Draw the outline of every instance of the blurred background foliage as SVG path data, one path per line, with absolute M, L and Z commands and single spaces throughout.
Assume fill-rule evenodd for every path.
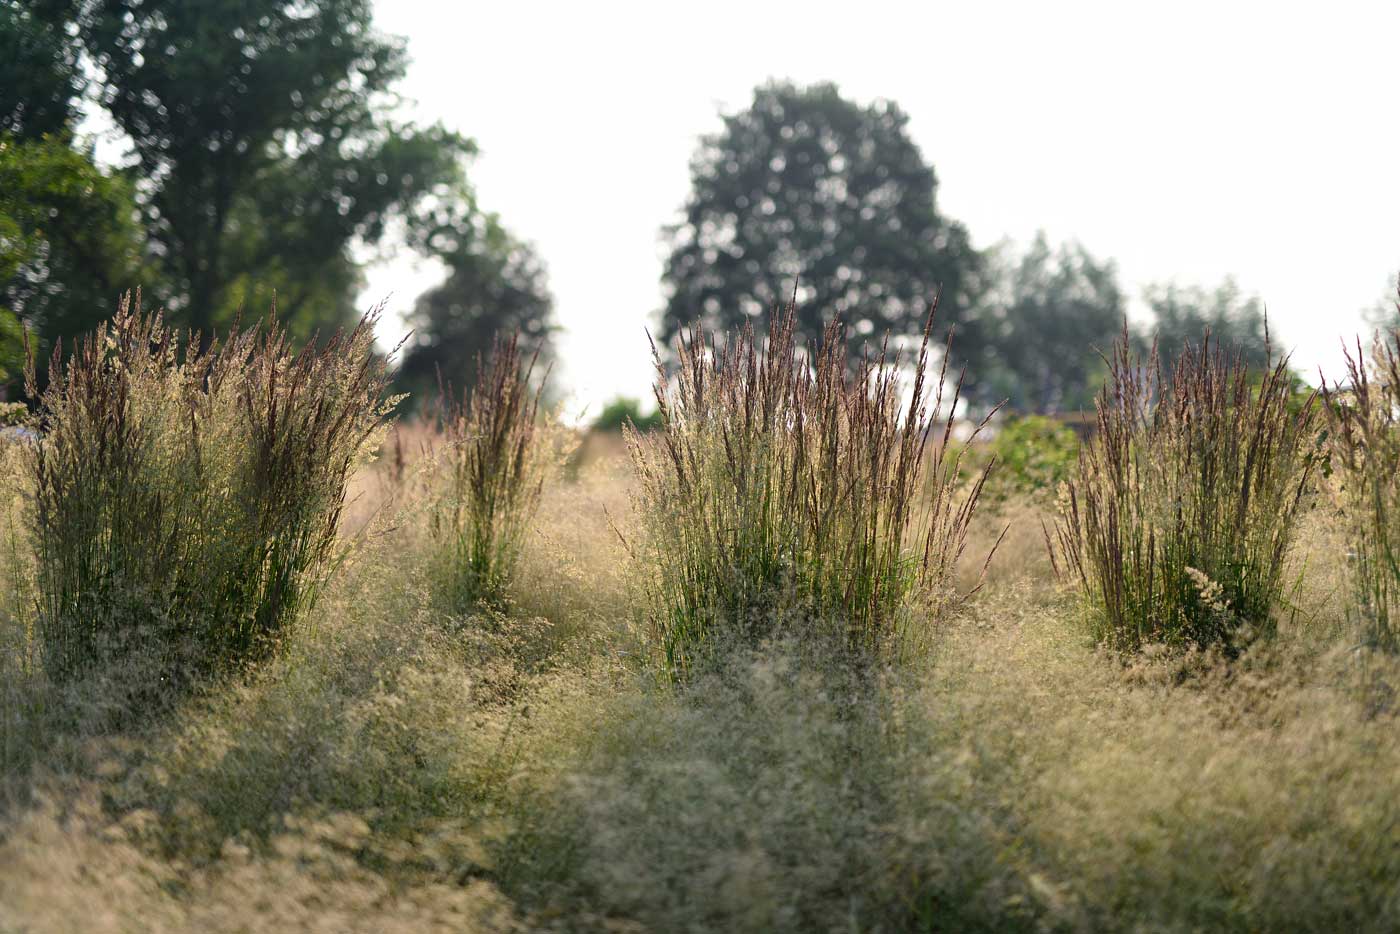
M 540 346 L 548 342 L 550 305 L 541 262 L 479 208 L 465 173 L 475 143 L 438 125 L 420 126 L 401 120 L 396 88 L 409 62 L 402 41 L 372 28 L 370 0 L 210 0 L 196 4 L 171 0 L 0 0 L 0 305 L 10 326 L 22 319 L 42 350 L 91 329 L 112 313 L 118 293 L 137 284 L 179 325 L 210 333 L 227 329 L 241 313 L 257 317 L 271 307 L 300 340 L 355 321 L 365 265 L 398 244 L 446 264 L 448 281 L 418 302 L 406 380 L 417 388 L 424 367 L 454 367 L 475 357 L 479 335 L 520 327 Z M 95 125 L 118 137 L 128 151 L 115 167 L 98 162 L 90 128 Z M 0 362 L 13 377 L 14 346 L 4 343 Z
M 411 301 L 398 385 L 422 401 L 444 383 L 471 385 L 477 355 L 498 333 L 519 332 L 525 350 L 549 356 L 557 329 L 545 263 L 496 216 L 481 209 L 467 174 L 476 143 L 442 126 L 405 121 L 398 87 L 410 61 L 403 40 L 374 29 L 370 0 L 202 0 L 0 0 L 0 381 L 15 395 L 22 322 L 42 354 L 109 317 L 120 292 L 136 285 L 176 323 L 210 333 L 272 308 L 300 341 L 354 321 L 367 265 L 402 248 L 441 264 L 444 280 Z M 966 227 L 939 209 L 935 169 L 908 133 L 909 116 L 892 100 L 858 104 L 833 85 L 775 81 L 756 88 L 750 106 L 722 115 L 720 131 L 702 138 L 691 164 L 691 191 L 676 222 L 665 227 L 659 338 L 665 343 L 694 321 L 716 330 L 765 323 L 774 306 L 795 298 L 801 331 L 810 339 L 834 313 L 849 321 L 852 352 L 888 331 L 898 341 L 920 332 L 932 297 L 939 295 L 938 336 L 955 329 L 949 362 L 968 369 L 966 399 L 983 411 L 1004 399 L 1019 414 L 1061 414 L 1088 408 L 1103 376 L 1102 349 L 1123 329 L 1130 300 L 1112 262 L 1074 241 L 1054 244 L 1042 233 L 1023 249 L 1006 242 L 978 251 Z M 1228 280 L 1216 288 L 1158 282 L 1141 295 L 1150 317 L 1132 328 L 1141 344 L 1157 340 L 1166 361 L 1207 329 L 1259 363 L 1266 348 L 1263 303 Z M 123 153 L 98 157 L 114 139 Z
M 724 116 L 722 132 L 703 139 L 692 163 L 692 192 L 684 208 L 684 221 L 666 230 L 671 249 L 662 278 L 669 296 L 662 318 L 661 337 L 666 341 L 695 320 L 718 332 L 764 318 L 774 306 L 796 296 L 799 329 L 812 341 L 834 314 L 848 320 L 855 340 L 888 332 L 913 336 L 920 330 L 931 298 L 941 290 L 941 326 L 961 321 L 976 300 L 982 263 L 965 229 L 937 211 L 935 172 L 908 134 L 908 117 L 893 101 L 861 106 L 843 97 L 832 83 L 801 87 L 785 82 L 759 87 L 750 109 Z
M 970 346 L 973 399 L 986 406 L 1005 400 L 1014 411 L 1041 413 L 1090 409 L 1105 368 L 1093 348 L 1107 348 L 1125 324 L 1126 298 L 1118 284 L 1113 262 L 1097 260 L 1079 243 L 1065 243 L 1053 249 L 1042 231 L 1027 250 L 1019 254 L 1006 242 L 989 251 L 990 285 L 978 304 Z
M 640 432 L 651 431 L 661 426 L 661 414 L 654 409 L 643 413 L 642 405 L 637 399 L 628 397 L 616 397 L 604 406 L 592 422 L 592 427 L 599 431 L 621 431 L 625 426 L 630 425 Z
M 1007 411 L 989 430 L 987 440 L 968 444 L 961 453 L 959 476 L 962 483 L 971 483 L 994 457 L 997 466 L 989 475 L 980 500 L 993 510 L 999 510 L 1009 504 L 1030 502 L 1043 507 L 1052 505 L 1062 483 L 1069 479 L 1078 461 L 1081 436 L 1075 429 L 1086 430 L 1088 424 L 1078 423 L 1074 427 L 1055 417 L 1035 414 L 1021 415 Z

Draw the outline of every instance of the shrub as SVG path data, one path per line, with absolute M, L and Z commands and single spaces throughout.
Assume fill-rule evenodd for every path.
M 315 599 L 332 562 L 348 476 L 387 417 L 384 364 L 373 352 L 373 312 L 350 333 L 294 354 L 278 326 L 231 333 L 222 344 L 203 345 L 195 334 L 184 342 L 155 315 L 143 314 L 138 297 L 124 300 L 115 319 L 81 342 L 66 365 L 55 350 L 47 387 L 39 398 L 40 439 L 28 459 L 34 498 L 30 522 L 37 557 L 38 629 L 46 672 L 59 683 L 140 644 L 157 680 L 214 673 L 244 666 L 271 652 Z
M 1037 414 L 1007 419 L 999 427 L 993 440 L 987 445 L 998 466 L 993 482 L 989 484 L 987 493 L 1001 496 L 1016 494 L 1035 496 L 1054 490 L 1069 477 L 1077 458 L 1079 439 L 1073 430 L 1054 418 Z
M 1220 642 L 1229 651 L 1240 627 L 1267 628 L 1281 595 L 1283 566 L 1318 458 L 1315 398 L 1293 413 L 1287 360 L 1280 360 L 1255 381 L 1242 359 L 1207 340 L 1183 352 L 1168 382 L 1154 348 L 1145 361 L 1128 347 L 1126 336 L 1114 350 L 1109 378 L 1097 401 L 1097 433 L 1082 446 L 1077 470 L 1066 491 L 1050 552 L 1057 571 L 1075 580 L 1090 605 L 1096 638 L 1114 648 L 1133 651 L 1148 642 L 1206 645 Z
M 671 389 L 658 354 L 656 395 L 662 426 L 654 434 L 626 433 L 637 476 L 643 562 L 651 589 L 653 631 L 668 674 L 682 676 L 720 636 L 761 637 L 779 621 L 838 620 L 852 644 L 870 645 L 894 630 L 909 596 L 920 592 L 935 620 L 954 602 L 951 579 L 989 463 L 966 495 L 956 495 L 959 455 L 946 456 L 958 391 L 954 392 L 945 423 L 936 427 L 927 410 L 928 330 L 924 335 L 909 396 L 901 397 L 900 356 L 883 348 L 848 370 L 844 326 L 833 320 L 809 361 L 796 347 L 792 308 L 774 318 L 764 348 L 749 327 L 718 346 L 700 329 L 675 344 L 679 373 Z M 941 373 L 933 411 L 942 412 L 944 385 Z
M 616 397 L 605 406 L 594 421 L 592 426 L 595 431 L 620 431 L 629 424 L 641 432 L 651 431 L 660 425 L 660 415 L 656 411 L 643 416 L 639 402 L 635 399 L 626 397 Z
M 452 609 L 462 611 L 505 604 L 529 526 L 538 507 L 550 455 L 541 435 L 538 410 L 544 387 L 530 388 L 537 355 L 525 362 L 514 337 L 497 341 L 489 358 L 478 363 L 476 381 L 460 399 L 450 399 L 444 389 L 440 412 L 446 449 L 431 506 L 430 525 L 439 589 Z
M 1345 355 L 1351 392 L 1324 386 L 1336 465 L 1343 483 L 1344 513 L 1349 524 L 1351 579 L 1367 643 L 1392 651 L 1400 644 L 1400 483 L 1400 330 L 1376 337 L 1368 362 L 1358 342 L 1356 353 Z

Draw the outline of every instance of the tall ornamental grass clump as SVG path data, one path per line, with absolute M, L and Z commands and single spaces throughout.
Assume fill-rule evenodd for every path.
M 348 475 L 372 446 L 389 412 L 384 362 L 373 350 L 373 312 L 352 331 L 296 353 L 275 323 L 204 344 L 196 334 L 181 338 L 155 314 L 142 313 L 139 296 L 123 301 L 115 318 L 82 341 L 65 364 L 56 349 L 39 403 L 39 441 L 31 447 L 28 468 L 34 496 L 30 522 L 36 555 L 37 627 L 45 670 L 55 682 L 69 681 L 101 663 L 119 664 L 141 658 L 160 682 L 238 669 L 272 652 L 313 603 L 332 564 Z M 28 373 L 31 392 L 37 392 L 33 360 Z
M 1365 639 L 1369 644 L 1392 652 L 1400 646 L 1400 547 L 1400 329 L 1377 335 L 1368 360 L 1358 342 L 1355 354 L 1346 353 L 1349 392 L 1337 387 L 1324 387 L 1334 462 L 1342 483 L 1343 513 L 1347 516 L 1351 553 L 1350 574 Z
M 451 398 L 445 389 L 439 411 L 446 445 L 431 505 L 429 525 L 439 588 L 454 611 L 501 607 L 506 603 L 530 525 L 537 510 L 552 454 L 538 412 L 545 385 L 531 386 L 537 355 L 524 359 L 514 336 L 496 341 L 490 356 L 478 361 L 476 380 L 460 398 Z
M 1149 643 L 1235 646 L 1243 628 L 1265 631 L 1282 596 L 1284 564 L 1319 456 L 1315 393 L 1296 406 L 1286 358 L 1260 374 L 1250 372 L 1239 355 L 1228 352 L 1208 338 L 1185 351 L 1167 380 L 1155 349 L 1144 359 L 1130 349 L 1126 333 L 1113 352 L 1108 380 L 1097 400 L 1097 433 L 1081 447 L 1077 469 L 1065 488 L 1050 550 L 1058 574 L 1074 579 L 1088 603 L 1095 637 L 1112 648 L 1129 652 Z
M 626 432 L 639 486 L 637 495 L 642 535 L 640 555 L 650 592 L 652 629 L 666 673 L 683 677 L 707 651 L 726 639 L 764 637 L 782 623 L 838 620 L 852 645 L 869 646 L 895 631 L 910 598 L 919 595 L 935 620 L 955 602 L 952 578 L 990 463 L 963 489 L 958 488 L 958 458 L 948 447 L 959 390 L 944 411 L 944 381 L 940 372 L 931 417 L 928 405 L 929 330 L 924 333 L 908 395 L 902 394 L 901 357 L 885 348 L 848 366 L 845 328 L 833 320 L 810 358 L 797 347 L 794 309 L 775 315 L 764 344 L 749 327 L 720 344 L 698 329 L 675 344 L 677 375 L 671 383 L 658 353 L 655 392 L 661 425 L 651 433 Z

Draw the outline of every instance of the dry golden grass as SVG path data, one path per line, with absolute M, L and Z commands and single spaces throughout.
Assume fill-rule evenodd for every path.
M 524 551 L 511 615 L 457 616 L 438 610 L 419 559 L 423 530 L 411 494 L 359 477 L 372 521 L 304 630 L 258 675 L 193 695 L 164 717 L 114 735 L 83 713 L 103 704 L 103 683 L 79 684 L 58 700 L 39 679 L 13 678 L 20 636 L 11 607 L 3 625 L 6 752 L 0 770 L 0 931 L 521 930 L 637 931 L 960 930 L 1384 930 L 1400 926 L 1400 744 L 1393 696 L 1400 666 L 1360 650 L 1345 611 L 1344 527 L 1323 507 L 1307 516 L 1286 575 L 1291 600 L 1274 634 L 1233 660 L 1150 649 L 1131 664 L 1094 648 L 1073 600 L 1055 589 L 1040 540 L 1039 507 L 1010 502 L 975 522 L 968 551 L 975 554 L 1011 525 L 982 591 L 959 616 L 928 635 L 925 653 L 890 667 L 810 644 L 760 644 L 681 690 L 661 686 L 637 656 L 637 575 L 612 524 L 629 533 L 629 473 L 606 457 L 548 489 Z
M 1400 469 L 1400 330 L 1377 332 L 1369 353 L 1363 353 L 1359 340 L 1355 354 L 1346 353 L 1347 388 L 1331 387 L 1324 390 L 1326 415 L 1334 437 L 1332 462 L 1338 472 L 1338 487 L 1351 528 L 1349 547 L 1352 557 L 1352 602 L 1368 643 L 1394 654 L 1400 647 Z
M 210 343 L 167 327 L 159 313 L 143 313 L 140 293 L 123 299 L 116 317 L 82 339 L 66 360 L 55 346 L 46 387 L 39 393 L 34 359 L 29 360 L 25 383 L 38 404 L 31 427 L 43 440 L 21 443 L 29 506 L 23 513 L 34 561 L 32 617 L 47 674 L 54 683 L 82 679 L 95 670 L 147 667 L 146 682 L 128 679 L 133 709 L 171 691 L 172 682 L 240 671 L 274 655 L 314 604 L 339 556 L 338 531 L 348 478 L 382 439 L 391 409 L 386 362 L 372 351 L 378 310 L 366 314 L 354 329 L 297 351 L 273 319 L 261 329 L 235 330 Z

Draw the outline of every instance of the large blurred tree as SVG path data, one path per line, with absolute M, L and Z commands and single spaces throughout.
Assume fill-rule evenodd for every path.
M 96 166 L 91 150 L 73 147 L 71 128 L 78 115 L 78 100 L 85 86 L 79 63 L 79 46 L 69 20 L 77 4 L 68 0 L 0 0 L 0 396 L 13 384 L 19 372 L 21 320 L 42 354 L 62 335 L 77 333 L 111 312 L 117 291 L 131 285 L 140 247 L 132 188 L 123 178 Z
M 63 136 L 28 141 L 0 132 L 0 315 L 6 323 L 0 332 L 13 332 L 16 319 L 24 321 L 42 354 L 60 339 L 82 333 L 113 312 L 119 293 L 140 284 L 137 274 L 141 245 L 131 188 L 124 178 L 104 172 L 95 165 L 90 152 L 74 150 Z M 15 376 L 14 367 L 1 365 L 7 372 L 0 376 L 0 383 Z M 0 357 L 9 353 L 0 347 Z
M 978 377 L 972 387 L 974 401 L 986 406 L 1005 400 L 1015 411 L 1045 414 L 1091 408 L 1105 369 L 1098 350 L 1107 351 L 1123 327 L 1126 304 L 1113 262 L 1097 260 L 1079 243 L 1066 243 L 1053 250 L 1042 232 L 1019 258 L 1005 245 L 989 254 L 992 286 L 979 306 L 974 325 L 978 354 L 969 368 Z
M 438 127 L 418 129 L 394 120 L 394 86 L 407 67 L 403 43 L 371 28 L 371 0 L 90 0 L 82 5 L 72 25 L 102 78 L 99 100 L 130 141 L 141 181 L 138 192 L 153 255 L 169 276 L 163 298 L 176 317 L 201 330 L 227 323 L 244 303 L 252 312 L 265 307 L 275 289 L 280 312 L 299 333 L 351 319 L 361 271 L 353 247 L 378 242 L 392 223 L 441 226 L 463 184 L 461 164 L 471 142 Z
M 445 282 L 420 296 L 406 322 L 414 329 L 402 354 L 397 388 L 411 394 L 409 406 L 420 410 L 439 390 L 439 380 L 459 390 L 474 384 L 480 354 L 489 352 L 495 337 L 517 333 L 523 353 L 548 357 L 552 349 L 552 301 L 547 287 L 545 267 L 530 247 L 510 236 L 492 215 L 480 215 L 475 234 L 441 256 L 449 269 Z
M 862 106 L 845 99 L 831 83 L 804 87 L 776 82 L 757 89 L 751 107 L 723 118 L 723 131 L 704 139 L 692 163 L 692 187 L 682 222 L 665 230 L 671 250 L 662 278 L 669 295 L 659 332 L 666 341 L 695 320 L 713 329 L 728 329 L 763 318 L 797 291 L 799 325 L 809 337 L 819 332 L 824 321 L 839 312 L 852 326 L 852 336 L 917 333 L 931 300 L 941 287 L 940 325 L 958 322 L 974 302 L 980 261 L 963 227 L 937 212 L 935 174 L 909 136 L 906 115 L 890 101 Z
M 0 0 L 0 133 L 33 139 L 66 130 L 74 119 L 76 99 L 85 86 L 79 65 L 79 45 L 68 26 L 77 6 L 77 0 Z
M 113 311 L 118 293 L 139 284 L 180 322 L 205 331 L 225 326 L 241 311 L 261 316 L 275 298 L 279 315 L 299 337 L 353 320 L 363 267 L 381 241 L 402 242 L 420 254 L 441 256 L 451 271 L 447 282 L 419 303 L 409 374 L 441 367 L 449 380 L 468 378 L 471 360 L 499 328 L 522 328 L 528 342 L 548 334 L 549 301 L 538 260 L 477 209 L 464 169 L 474 144 L 440 127 L 416 128 L 396 119 L 393 88 L 407 66 L 403 43 L 372 30 L 370 0 L 0 0 L 0 383 L 11 361 L 18 315 L 44 345 L 87 331 Z M 103 107 L 130 147 L 133 162 L 125 171 L 104 171 L 74 132 L 85 105 Z
M 1268 362 L 1270 343 L 1263 302 L 1257 295 L 1244 295 L 1233 279 L 1228 278 L 1214 289 L 1166 284 L 1149 285 L 1144 291 L 1144 298 L 1153 316 L 1153 321 L 1144 334 L 1146 343 L 1155 340 L 1164 366 L 1170 368 L 1180 356 L 1187 343 L 1199 343 L 1207 332 L 1224 348 L 1241 354 L 1249 365 L 1262 366 Z

